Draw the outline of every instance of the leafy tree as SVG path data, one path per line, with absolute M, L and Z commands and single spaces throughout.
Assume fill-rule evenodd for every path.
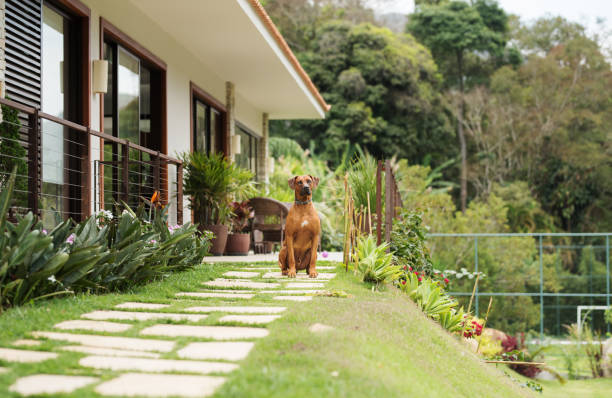
M 465 108 L 463 97 L 466 77 L 465 64 L 466 55 L 472 53 L 486 53 L 493 57 L 500 57 L 506 45 L 507 16 L 495 1 L 485 0 L 478 0 L 471 4 L 460 1 L 440 2 L 435 5 L 419 5 L 415 13 L 411 15 L 406 30 L 411 33 L 420 41 L 430 48 L 434 57 L 439 65 L 447 65 L 443 68 L 454 72 L 446 74 L 447 78 L 455 76 L 459 94 L 458 108 L 456 113 L 457 123 L 457 136 L 459 141 L 461 158 L 460 195 L 461 209 L 465 212 L 467 201 L 467 144 L 464 132 L 463 119 Z
M 440 76 L 428 50 L 422 46 L 410 35 L 395 35 L 390 30 L 367 24 L 353 25 L 346 22 L 331 21 L 322 26 L 308 51 L 297 54 L 300 61 L 332 108 L 325 120 L 303 121 L 285 121 L 271 124 L 271 134 L 293 138 L 306 148 L 312 139 L 320 155 L 337 165 L 346 147 L 360 146 L 378 158 L 396 155 L 420 164 L 428 153 L 435 165 L 454 155 L 451 132 L 440 93 Z

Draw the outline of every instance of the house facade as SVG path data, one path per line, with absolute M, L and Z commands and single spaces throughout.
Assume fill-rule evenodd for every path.
M 58 217 L 82 218 L 119 200 L 134 203 L 156 191 L 173 206 L 172 218 L 176 221 L 191 219 L 182 190 L 182 166 L 178 154 L 190 151 L 222 152 L 243 167 L 251 169 L 262 182 L 268 178 L 268 122 L 274 119 L 302 119 L 323 118 L 328 107 L 257 0 L 183 0 L 172 2 L 164 0 L 0 0 L 0 84 L 4 105 L 11 105 L 19 111 L 19 140 L 25 155 L 27 172 L 20 173 L 28 201 L 20 206 L 36 210 L 49 225 Z

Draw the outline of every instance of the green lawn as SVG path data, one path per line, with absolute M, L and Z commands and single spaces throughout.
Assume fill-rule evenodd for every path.
M 308 303 L 282 303 L 290 307 L 283 317 L 269 325 L 270 336 L 257 341 L 255 348 L 237 371 L 231 374 L 228 381 L 217 393 L 215 397 L 417 397 L 504 397 L 533 396 L 530 391 L 517 385 L 493 366 L 484 364 L 457 340 L 423 315 L 406 296 L 393 289 L 381 293 L 371 291 L 352 276 L 339 271 L 338 276 L 329 283 L 328 289 L 344 290 L 353 296 L 348 298 L 318 297 Z M 201 282 L 218 276 L 232 266 L 206 266 L 174 275 L 163 281 L 140 287 L 129 293 L 92 296 L 87 295 L 41 302 L 7 311 L 0 316 L 0 346 L 8 346 L 16 339 L 26 337 L 32 330 L 49 330 L 59 321 L 78 318 L 83 312 L 108 308 L 118 303 L 139 300 L 174 304 L 167 311 L 176 311 L 204 300 L 173 301 L 175 292 L 198 289 Z M 36 364 L 0 363 L 12 370 L 0 376 L 0 397 L 16 397 L 7 390 L 17 377 L 37 373 L 57 373 L 59 368 L 70 374 L 96 375 L 107 381 L 117 373 L 110 371 L 98 371 L 80 367 L 77 362 L 84 354 L 62 353 L 58 359 Z M 334 326 L 335 330 L 321 334 L 312 334 L 307 327 L 316 322 Z M 97 396 L 91 386 L 76 393 L 56 396 L 76 398 Z M 46 340 L 42 346 L 33 349 L 51 350 L 63 343 Z M 239 303 L 251 305 L 273 302 L 268 297 Z M 220 315 L 214 315 L 197 324 L 214 324 Z M 137 336 L 139 328 L 121 334 L 122 336 Z M 220 304 L 222 299 L 207 299 L 205 303 Z M 182 339 L 176 348 L 180 348 L 191 339 Z M 163 358 L 176 358 L 176 353 L 164 354 Z
M 608 398 L 612 396 L 612 379 L 608 378 L 607 379 L 601 378 L 602 379 L 571 380 L 563 385 L 555 381 L 544 381 L 540 382 L 543 388 L 543 397 L 558 398 Z

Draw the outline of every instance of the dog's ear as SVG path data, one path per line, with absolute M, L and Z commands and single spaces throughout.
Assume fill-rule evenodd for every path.
M 295 186 L 298 176 L 296 176 L 289 179 L 288 182 L 289 187 L 293 190 L 295 190 Z
M 313 189 L 317 187 L 320 180 L 318 177 L 315 177 L 311 175 L 308 175 L 311 177 L 312 181 L 312 187 Z

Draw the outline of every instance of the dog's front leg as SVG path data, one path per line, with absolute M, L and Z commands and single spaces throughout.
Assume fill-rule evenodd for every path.
M 311 250 L 310 252 L 311 256 L 308 269 L 310 279 L 311 278 L 315 278 L 319 275 L 318 274 L 316 270 L 317 252 L 319 239 L 319 235 L 317 234 L 313 236 L 311 246 Z
M 293 242 L 293 235 L 291 234 L 287 234 L 286 237 L 287 246 L 288 254 L 288 259 L 289 269 L 286 275 L 290 278 L 295 278 L 296 276 L 296 267 Z

